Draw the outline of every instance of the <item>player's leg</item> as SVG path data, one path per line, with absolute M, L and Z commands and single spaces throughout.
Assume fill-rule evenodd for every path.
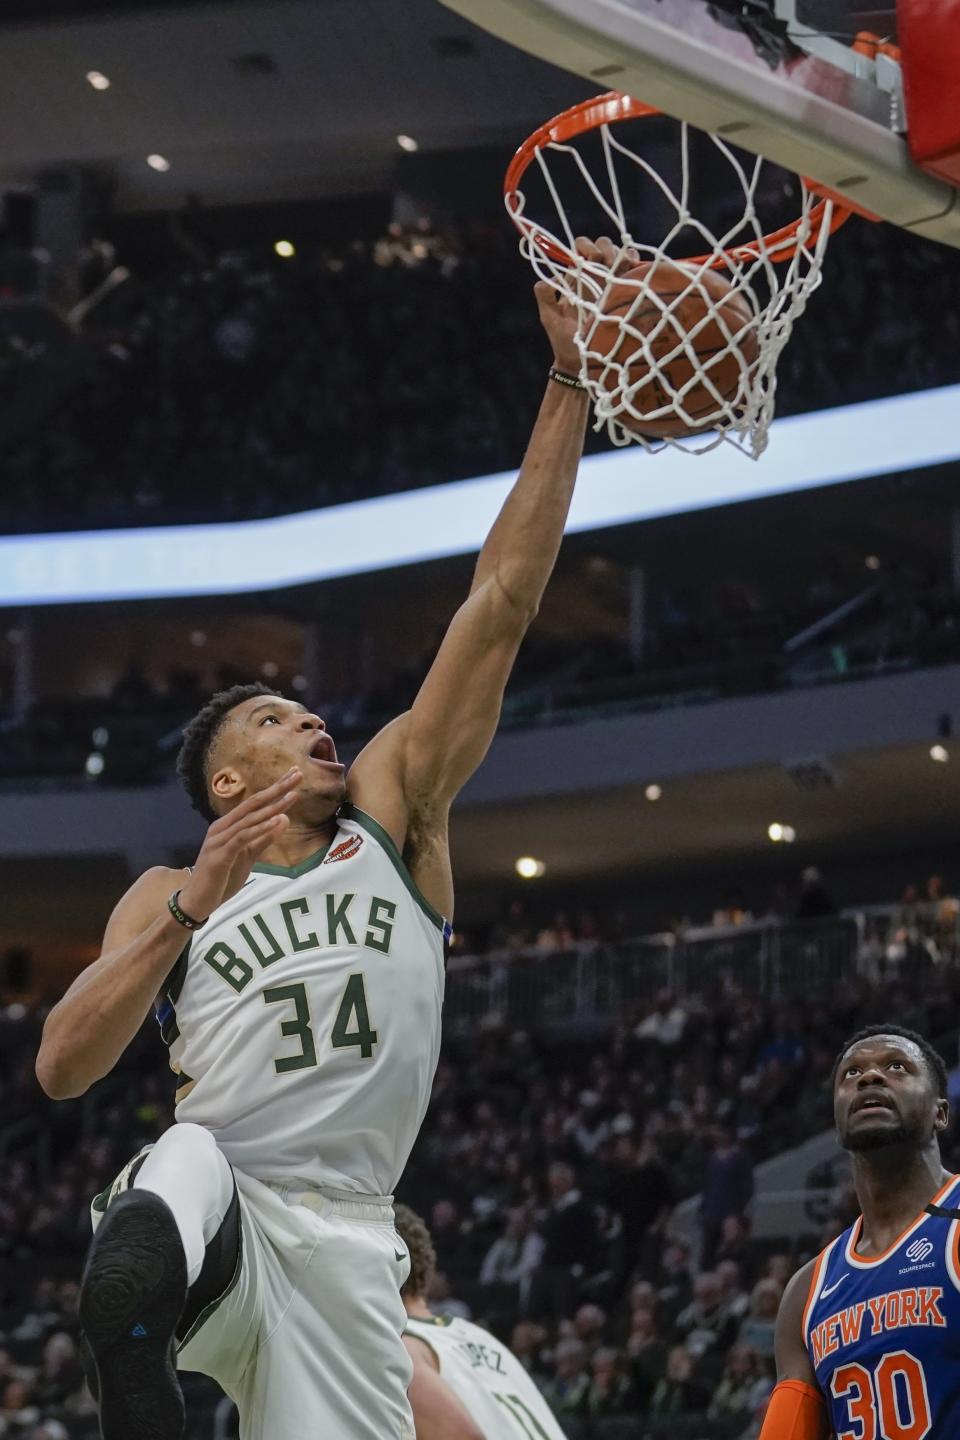
M 314 1440 L 325 1435 L 341 1440 L 413 1440 L 413 1425 L 407 1391 L 413 1367 L 401 1337 L 406 1317 L 398 1291 L 410 1263 L 393 1227 L 391 1207 L 382 1200 L 358 1196 L 324 1202 L 319 1212 L 289 1202 L 286 1215 L 263 1217 L 271 1232 L 271 1252 L 278 1267 L 273 1280 L 288 1297 L 285 1307 L 266 1316 L 254 1364 L 248 1368 L 235 1392 L 240 1411 L 240 1440 Z M 285 1232 L 276 1226 L 288 1226 L 301 1244 L 276 1243 Z M 303 1244 L 310 1245 L 305 1261 Z
M 88 1362 L 92 1362 L 91 1385 L 98 1397 L 103 1440 L 176 1440 L 183 1430 L 183 1403 L 175 1371 L 176 1345 L 203 1309 L 223 1294 L 236 1270 L 240 1240 L 238 1204 L 232 1172 L 209 1133 L 196 1125 L 175 1125 L 119 1176 L 96 1231 L 83 1276 L 80 1311 Z

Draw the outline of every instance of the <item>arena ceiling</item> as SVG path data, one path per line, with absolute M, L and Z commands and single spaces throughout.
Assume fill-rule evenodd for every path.
M 595 88 L 527 56 L 469 25 L 433 0 L 233 0 L 136 9 L 73 5 L 73 17 L 43 18 L 54 6 L 20 4 L 0 18 L 0 184 L 30 183 L 41 170 L 73 163 L 100 167 L 117 188 L 116 201 L 127 210 L 172 208 L 193 192 L 212 204 L 354 192 L 391 186 L 399 163 L 466 146 L 503 145 L 505 156 L 539 122 Z M 419 156 L 405 156 L 396 143 L 401 133 L 417 140 Z M 160 174 L 145 162 L 154 153 L 166 157 L 171 169 Z M 98 92 L 85 79 L 90 71 L 106 76 L 111 86 Z

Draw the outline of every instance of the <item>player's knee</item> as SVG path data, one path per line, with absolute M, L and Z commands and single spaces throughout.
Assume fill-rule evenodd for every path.
M 134 1183 L 152 1189 L 151 1179 L 174 1165 L 178 1172 L 197 1177 L 215 1177 L 232 1188 L 231 1173 L 228 1163 L 208 1130 L 201 1126 L 189 1123 L 177 1123 L 170 1127 L 155 1144 Z

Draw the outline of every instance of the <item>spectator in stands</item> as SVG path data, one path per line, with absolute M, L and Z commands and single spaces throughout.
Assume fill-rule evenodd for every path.
M 459 1214 L 455 1205 L 447 1199 L 440 1199 L 433 1205 L 430 1218 L 430 1231 L 437 1256 L 438 1266 L 447 1272 L 458 1269 L 460 1258 L 463 1252 L 463 1239 Z
M 631 1316 L 631 1325 L 626 1346 L 630 1375 L 639 1408 L 646 1408 L 657 1384 L 665 1375 L 667 1348 L 658 1331 L 653 1311 L 644 1309 L 634 1309 Z
M 595 1421 L 627 1413 L 635 1407 L 635 1398 L 629 1377 L 623 1371 L 621 1354 L 612 1348 L 598 1348 L 593 1355 L 591 1363 L 591 1379 L 587 1395 L 587 1413 Z
M 722 1222 L 720 1243 L 716 1252 L 716 1263 L 718 1267 L 725 1262 L 731 1261 L 737 1264 L 744 1282 L 748 1282 L 753 1272 L 754 1256 L 750 1238 L 750 1229 L 748 1217 L 739 1215 L 730 1215 Z
M 723 1425 L 723 1433 L 732 1435 L 745 1426 L 772 1389 L 772 1378 L 764 1369 L 759 1358 L 749 1345 L 738 1341 L 728 1352 L 723 1375 L 713 1394 L 708 1411 L 709 1418 Z
M 715 1264 L 715 1271 L 720 1285 L 721 1303 L 727 1316 L 738 1326 L 750 1307 L 750 1297 L 743 1287 L 741 1265 L 732 1259 L 721 1259 Z
M 479 1278 L 482 1287 L 504 1289 L 511 1293 L 521 1312 L 528 1310 L 531 1283 L 534 1274 L 541 1262 L 544 1249 L 544 1239 L 533 1229 L 533 1219 L 529 1208 L 521 1206 L 510 1211 L 503 1235 L 493 1242 L 482 1262 Z
M 75 1341 L 65 1332 L 59 1331 L 51 1335 L 44 1348 L 42 1365 L 35 1383 L 35 1392 L 38 1403 L 42 1405 L 54 1405 L 70 1396 L 83 1385 L 83 1376 Z
M 602 1187 L 606 1202 L 619 1219 L 621 1228 L 617 1276 L 623 1282 L 644 1257 L 647 1245 L 656 1242 L 671 1212 L 675 1187 L 653 1141 L 647 1138 L 640 1145 L 632 1132 L 618 1135 L 613 1142 L 611 1161 L 602 1174 Z
M 559 910 L 553 917 L 551 922 L 538 932 L 536 943 L 537 950 L 544 954 L 561 953 L 571 950 L 575 944 L 575 936 L 567 914 Z
M 429 1303 L 431 1311 L 439 1315 L 455 1318 L 472 1319 L 471 1307 L 464 1301 L 452 1296 L 447 1274 L 438 1269 L 431 1276 L 426 1297 Z
M 515 1357 L 529 1374 L 533 1374 L 537 1367 L 540 1353 L 547 1339 L 547 1332 L 545 1327 L 525 1319 L 514 1326 L 511 1333 L 510 1347 Z
M 547 1174 L 549 1202 L 537 1225 L 544 1242 L 541 1266 L 535 1275 L 533 1309 L 536 1314 L 547 1313 L 556 1316 L 570 1313 L 584 1277 L 597 1260 L 598 1239 L 595 1215 L 577 1186 L 575 1172 L 567 1162 L 557 1161 L 549 1166 Z
M 763 1359 L 772 1359 L 774 1352 L 774 1334 L 776 1317 L 783 1290 L 783 1284 L 772 1278 L 758 1280 L 752 1291 L 749 1314 L 742 1320 L 738 1333 L 739 1342 L 748 1346 Z
M 590 1386 L 587 1351 L 578 1339 L 569 1338 L 560 1341 L 556 1347 L 554 1357 L 554 1374 L 541 1385 L 544 1396 L 562 1426 L 566 1419 L 582 1417 L 585 1413 Z
M 658 1302 L 658 1313 L 665 1323 L 672 1322 L 678 1313 L 690 1303 L 693 1291 L 693 1279 L 690 1246 L 686 1239 L 679 1235 L 674 1235 L 666 1243 L 660 1256 L 655 1276 Z
M 579 1306 L 573 1318 L 573 1328 L 575 1336 L 584 1346 L 589 1359 L 592 1359 L 596 1351 L 601 1347 L 607 1320 L 606 1314 L 601 1307 L 595 1304 L 585 1304 Z
M 761 1048 L 757 1057 L 757 1066 L 761 1069 L 771 1060 L 778 1060 L 790 1070 L 796 1070 L 803 1062 L 806 1055 L 805 1045 L 797 1030 L 797 1019 L 795 1014 L 789 1010 L 780 1010 L 776 1016 L 771 1037 Z
M 707 1397 L 706 1387 L 696 1377 L 694 1359 L 684 1345 L 675 1345 L 668 1353 L 665 1375 L 658 1383 L 653 1393 L 648 1412 L 648 1424 L 655 1434 L 669 1436 L 675 1429 L 677 1418 L 704 1408 Z
M 687 1013 L 676 1000 L 670 990 L 664 989 L 658 995 L 654 1006 L 646 1018 L 637 1025 L 634 1033 L 638 1039 L 655 1041 L 666 1049 L 672 1049 L 678 1045 L 683 1038 L 687 1022 Z
M 736 1335 L 736 1324 L 724 1304 L 721 1283 L 715 1271 L 704 1271 L 695 1278 L 693 1299 L 677 1316 L 674 1326 L 675 1336 L 683 1342 L 694 1359 L 698 1361 L 709 1354 L 713 1358 L 727 1349 Z
M 701 1198 L 700 1215 L 702 1238 L 701 1263 L 709 1268 L 714 1262 L 722 1234 L 724 1222 L 730 1218 L 744 1216 L 753 1197 L 753 1167 L 751 1159 L 729 1124 L 719 1124 L 716 1129 L 713 1149 L 707 1161 Z
M 814 866 L 809 866 L 802 872 L 801 883 L 801 890 L 795 918 L 802 920 L 828 917 L 837 914 L 837 906 L 825 887 L 820 870 Z

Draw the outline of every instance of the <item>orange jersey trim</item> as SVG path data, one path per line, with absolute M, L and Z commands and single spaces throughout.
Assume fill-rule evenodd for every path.
M 886 1260 L 923 1221 L 926 1217 L 926 1206 L 885 1251 L 875 1256 L 864 1256 L 857 1253 L 857 1246 L 861 1236 L 863 1219 L 862 1215 L 858 1216 L 850 1236 L 846 1251 L 846 1258 L 855 1265 L 862 1267 L 874 1266 Z M 950 1176 L 927 1204 L 938 1204 L 950 1188 L 956 1183 L 958 1176 L 955 1174 Z
M 827 1440 L 833 1432 L 821 1391 L 806 1383 L 792 1378 L 780 1382 L 772 1393 L 758 1440 Z
M 823 1250 L 818 1258 L 814 1268 L 802 1317 L 801 1332 L 805 1347 L 807 1342 L 809 1320 L 812 1309 L 818 1297 L 825 1269 L 829 1259 L 836 1245 L 835 1240 Z

